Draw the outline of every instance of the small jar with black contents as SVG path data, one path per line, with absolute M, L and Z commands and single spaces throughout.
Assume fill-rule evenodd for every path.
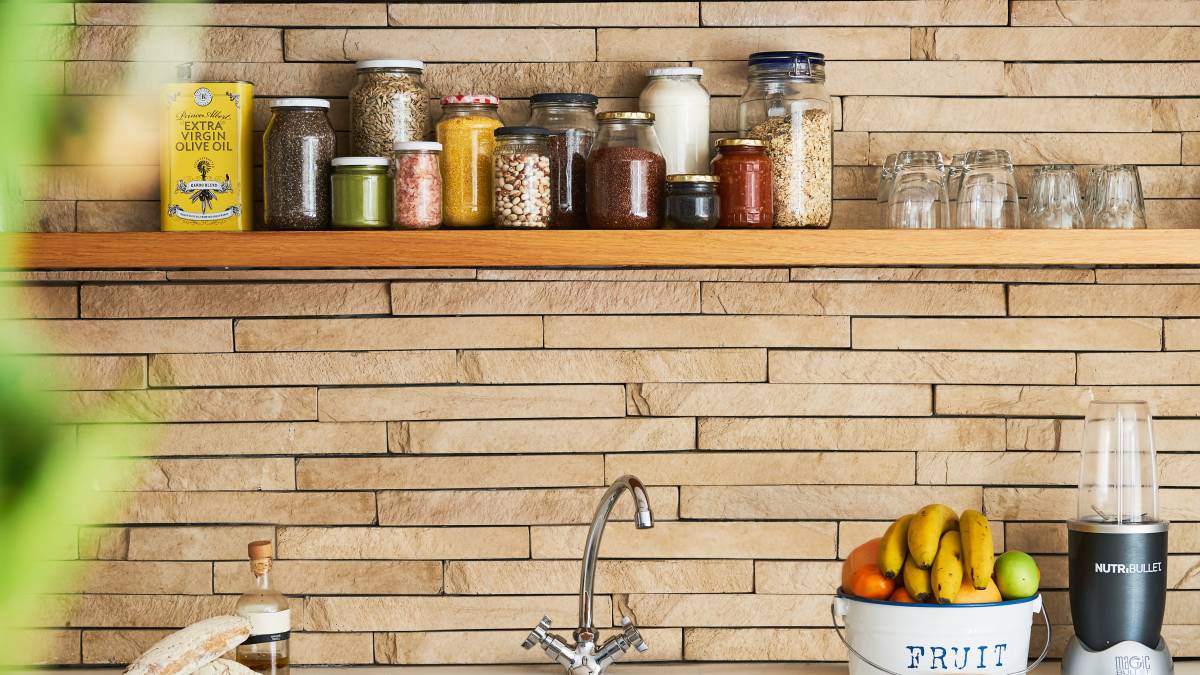
M 696 174 L 674 174 L 666 176 L 665 207 L 665 223 L 667 228 L 681 228 L 696 229 L 715 228 L 719 221 L 720 210 L 717 190 L 720 179 L 716 175 Z

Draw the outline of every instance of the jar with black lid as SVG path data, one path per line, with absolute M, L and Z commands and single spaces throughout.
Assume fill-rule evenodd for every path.
M 599 99 L 590 93 L 540 93 L 531 98 L 531 114 L 529 125 L 549 129 L 548 142 L 552 180 L 552 208 L 550 228 L 577 228 L 586 226 L 586 164 L 597 129 L 595 114 Z
M 325 99 L 290 98 L 273 100 L 270 105 L 271 116 L 263 137 L 263 179 L 264 223 L 269 230 L 316 230 L 328 227 L 330 215 L 330 189 L 331 161 L 335 153 L 336 139 L 327 115 L 330 103 Z
M 494 131 L 496 146 L 493 156 L 493 174 L 492 181 L 494 193 L 493 208 L 496 228 L 549 228 L 551 216 L 551 180 L 550 161 L 547 140 L 549 133 L 544 127 L 500 127 Z
M 720 180 L 716 175 L 696 174 L 674 174 L 666 176 L 665 211 L 665 225 L 670 228 L 715 228 L 719 221 L 720 211 L 717 191 Z

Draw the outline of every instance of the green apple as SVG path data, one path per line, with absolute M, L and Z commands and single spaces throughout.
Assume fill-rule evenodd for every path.
M 1012 600 L 1030 597 L 1038 592 L 1040 581 L 1040 571 L 1034 559 L 1026 553 L 1019 551 L 1007 551 L 997 558 L 994 567 L 994 574 L 998 589 L 1005 600 Z

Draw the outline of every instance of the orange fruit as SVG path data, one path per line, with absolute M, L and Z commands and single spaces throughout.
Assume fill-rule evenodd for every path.
M 874 564 L 870 564 L 861 567 L 852 575 L 849 589 L 852 594 L 856 596 L 870 599 L 885 600 L 889 598 L 895 590 L 895 581 L 885 577 L 878 566 Z
M 911 597 L 903 585 L 899 585 L 888 599 L 890 602 L 909 603 L 916 603 L 917 601 Z
M 876 538 L 866 542 L 854 549 L 844 562 L 842 569 L 842 589 L 850 593 L 851 579 L 854 573 L 863 566 L 876 563 L 877 553 L 881 538 Z
M 954 604 L 973 604 L 1001 602 L 1003 598 L 993 578 L 989 580 L 988 588 L 981 590 L 976 589 L 969 579 L 964 579 L 959 592 L 954 601 Z

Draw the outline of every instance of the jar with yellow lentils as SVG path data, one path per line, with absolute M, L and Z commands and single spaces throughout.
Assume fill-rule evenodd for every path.
M 442 212 L 443 226 L 464 228 L 490 226 L 493 222 L 492 164 L 495 144 L 494 130 L 502 126 L 498 113 L 498 98 L 490 95 L 456 95 L 441 98 L 443 115 L 436 127 L 437 140 L 443 145 L 441 168 L 443 197 Z

